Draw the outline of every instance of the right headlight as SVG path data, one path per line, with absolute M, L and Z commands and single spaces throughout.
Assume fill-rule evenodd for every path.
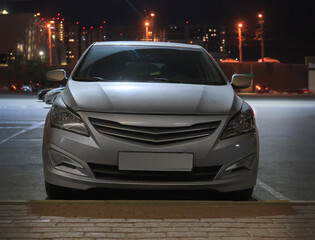
M 221 137 L 223 139 L 233 137 L 247 133 L 255 131 L 254 112 L 252 108 L 245 102 L 244 101 L 241 109 L 236 115 L 231 118 L 224 131 Z
M 58 128 L 77 133 L 82 135 L 89 136 L 88 130 L 87 130 L 86 126 L 80 117 L 80 116 L 73 112 L 66 106 L 61 97 L 57 97 L 56 101 L 54 101 L 54 103 L 51 109 L 50 118 L 51 123 L 52 127 L 54 127 Z

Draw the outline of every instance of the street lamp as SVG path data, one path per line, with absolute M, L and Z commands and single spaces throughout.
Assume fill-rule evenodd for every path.
M 240 22 L 238 25 L 238 29 L 239 45 L 239 58 L 241 63 L 243 61 L 242 54 L 242 36 L 241 29 L 243 26 L 242 22 L 241 24 Z
M 264 27 L 264 23 L 263 14 L 259 13 L 258 16 L 259 20 L 258 22 L 260 25 L 260 32 L 261 48 L 261 57 L 263 63 L 264 61 L 264 41 L 263 37 L 264 33 L 263 35 L 264 31 L 263 33 Z
M 152 37 L 152 41 L 154 41 L 155 37 L 155 29 L 154 24 L 155 26 L 154 21 L 155 13 L 152 12 L 150 15 L 152 19 L 151 18 L 151 23 Z
M 43 51 L 39 51 L 40 58 L 41 62 L 43 60 L 44 52 Z
M 148 41 L 149 35 L 148 31 L 149 23 L 150 22 L 145 22 L 146 34 L 146 41 Z
M 51 25 L 49 24 L 47 24 L 48 32 L 49 49 L 49 65 L 52 65 L 52 49 L 51 34 Z

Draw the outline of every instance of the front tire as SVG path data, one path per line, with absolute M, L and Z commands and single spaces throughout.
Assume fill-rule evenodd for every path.
M 71 196 L 72 189 L 55 185 L 45 182 L 45 186 L 46 192 L 49 198 L 54 199 L 69 199 Z

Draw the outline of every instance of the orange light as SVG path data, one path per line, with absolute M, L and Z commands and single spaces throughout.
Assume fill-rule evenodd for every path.
M 259 92 L 261 90 L 261 86 L 257 85 L 256 84 L 256 88 Z
M 46 25 L 48 29 L 49 28 L 52 26 L 49 24 Z
M 35 14 L 38 16 L 40 16 L 40 13 Z
M 145 26 L 149 26 L 149 22 L 145 22 Z
M 16 90 L 16 86 L 15 85 L 11 85 L 14 90 Z
M 151 13 L 151 17 L 154 17 L 156 15 L 153 13 Z
M 258 13 L 258 17 L 261 18 L 264 16 L 260 13 L 259 15 Z
M 242 28 L 243 26 L 242 22 L 241 24 L 240 22 L 238 25 L 239 28 Z

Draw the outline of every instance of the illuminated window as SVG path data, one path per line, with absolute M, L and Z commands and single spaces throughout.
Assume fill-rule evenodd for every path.
M 69 39 L 69 42 L 74 42 L 76 40 L 72 39 Z

